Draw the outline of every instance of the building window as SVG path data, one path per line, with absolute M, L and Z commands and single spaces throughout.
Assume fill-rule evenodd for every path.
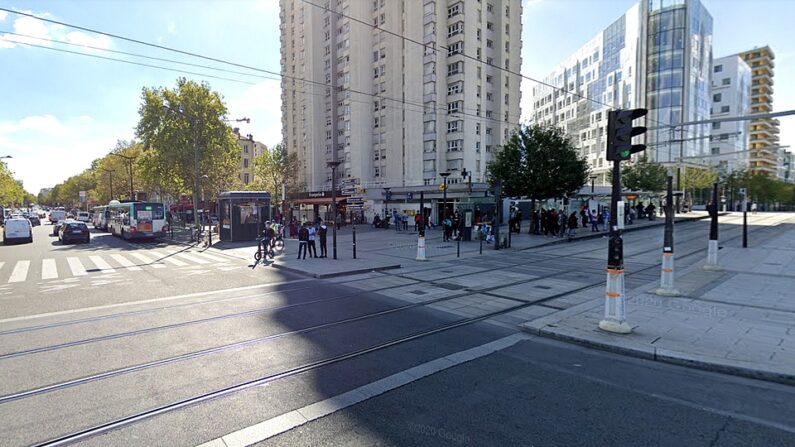
M 492 93 L 488 92 L 486 94 L 486 99 L 487 101 L 491 101 L 493 100 L 492 97 Z
M 249 174 L 244 172 L 243 179 L 244 184 L 249 184 L 250 180 Z
M 447 133 L 452 133 L 461 131 L 463 127 L 463 122 L 461 121 L 452 121 L 447 123 Z
M 723 66 L 721 65 L 716 65 L 714 68 L 714 73 L 718 73 L 723 71 Z
M 452 55 L 463 53 L 463 42 L 459 41 L 448 46 L 448 56 L 454 56 Z
M 448 114 L 458 113 L 460 110 L 462 105 L 462 101 L 456 101 L 454 102 L 448 103 Z
M 491 4 L 487 4 L 487 12 L 492 13 L 493 13 L 493 5 Z
M 249 159 L 247 158 L 243 158 L 243 166 L 244 168 L 248 168 L 249 166 Z
M 722 81 L 722 85 L 726 86 L 731 84 L 731 79 L 729 78 L 723 78 Z
M 448 8 L 447 12 L 448 16 L 448 18 L 451 18 L 461 13 L 461 3 L 456 3 Z
M 380 177 L 380 168 L 379 166 L 375 166 L 374 169 L 374 177 Z
M 448 152 L 456 152 L 461 150 L 463 146 L 463 140 L 453 140 L 447 142 L 447 148 Z
M 721 123 L 719 122 L 715 122 L 713 123 L 712 124 L 712 129 L 720 129 L 721 125 Z
M 728 106 L 722 106 L 721 109 L 721 113 L 729 113 L 730 111 L 730 106 L 726 105 Z
M 493 48 L 493 41 L 489 39 L 487 39 L 486 42 L 486 47 L 489 48 Z
M 718 94 L 713 94 L 713 102 L 721 102 L 722 98 L 722 94 L 720 93 L 716 93 Z
M 380 119 L 379 117 L 375 117 L 374 120 L 374 128 L 378 128 L 380 123 Z
M 720 155 L 720 147 L 712 147 L 711 150 L 711 155 Z
M 492 31 L 493 31 L 494 27 L 494 24 L 491 22 L 487 22 L 487 30 Z
M 459 61 L 451 64 L 448 64 L 448 76 L 450 76 L 464 72 L 463 71 L 463 61 Z
M 506 94 L 504 96 L 504 103 L 505 105 L 509 105 L 509 96 L 510 95 Z
M 509 42 L 507 40 L 504 45 L 505 47 L 505 52 L 509 52 L 510 46 Z
M 491 84 L 493 79 L 491 75 L 487 75 L 486 78 L 486 82 Z
M 463 83 L 461 82 L 457 82 L 448 86 L 448 95 L 452 95 L 457 94 L 462 92 L 463 88 Z
M 463 22 L 458 22 L 454 24 L 449 26 L 448 27 L 448 37 L 451 37 L 458 34 L 463 32 Z

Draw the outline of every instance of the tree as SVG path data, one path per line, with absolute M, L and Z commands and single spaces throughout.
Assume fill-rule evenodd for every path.
M 254 159 L 254 168 L 253 166 L 254 179 L 246 188 L 250 190 L 259 190 L 271 192 L 273 198 L 274 204 L 281 207 L 281 186 L 283 182 L 288 193 L 297 192 L 301 186 L 297 181 L 297 173 L 299 165 L 298 157 L 296 153 L 289 153 L 284 145 L 280 144 L 271 149 L 267 148 Z
M 681 172 L 681 186 L 686 193 L 685 202 L 693 202 L 693 196 L 698 195 L 700 202 L 705 202 L 702 198 L 704 190 L 711 190 L 714 184 L 718 179 L 718 174 L 714 167 L 710 166 L 699 167 L 685 166 Z M 686 192 L 690 191 L 689 200 Z M 711 197 L 711 191 L 706 197 Z M 708 198 L 706 201 L 712 200 Z
M 211 192 L 238 186 L 240 182 L 238 178 L 240 151 L 231 129 L 224 121 L 227 109 L 220 94 L 211 90 L 209 84 L 190 81 L 184 78 L 178 78 L 176 87 L 172 91 L 165 88 L 143 88 L 142 103 L 139 109 L 140 120 L 136 128 L 136 134 L 143 144 L 144 152 L 140 165 L 143 179 L 150 184 L 160 186 L 162 190 L 176 197 L 183 193 L 192 192 L 198 196 L 202 187 Z
M 623 185 L 631 190 L 656 192 L 665 190 L 667 183 L 667 170 L 662 164 L 652 161 L 651 162 L 645 154 L 633 164 L 627 164 L 622 170 L 622 181 Z
M 496 154 L 494 160 L 487 164 L 487 179 L 492 185 L 497 180 L 501 180 L 503 194 L 510 196 L 528 196 L 531 200 L 531 213 L 535 207 L 535 200 L 540 199 L 558 198 L 574 194 L 586 183 L 589 173 L 589 165 L 564 132 L 558 128 L 534 126 L 520 126 Z
M 25 191 L 21 182 L 13 177 L 13 175 L 4 162 L 0 161 L 0 205 L 21 205 L 25 200 L 27 192 Z

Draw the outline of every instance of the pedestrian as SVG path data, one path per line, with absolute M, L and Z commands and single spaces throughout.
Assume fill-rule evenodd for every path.
M 393 210 L 393 215 L 392 215 L 395 226 L 396 231 L 400 231 L 401 223 L 401 218 L 397 210 Z
M 540 217 L 539 212 L 538 210 L 534 210 L 532 216 L 531 215 L 532 222 L 531 229 L 531 233 L 535 235 L 539 235 L 540 233 Z
M 599 232 L 597 211 L 595 210 L 591 210 L 590 220 L 591 226 L 591 231 L 594 232 Z
M 559 214 L 559 223 L 560 231 L 559 235 L 562 239 L 567 233 L 567 218 L 566 214 L 564 210 L 560 210 L 562 211 Z
M 295 217 L 293 216 L 290 222 L 289 226 L 290 238 L 294 239 L 298 237 L 298 233 L 299 231 L 297 222 Z
M 421 215 L 419 211 L 416 211 L 414 217 L 414 230 L 418 232 L 419 230 L 420 225 Z
M 576 230 L 579 224 L 576 211 L 571 213 L 568 219 L 568 240 L 571 241 L 576 235 Z
M 318 258 L 317 254 L 315 241 L 317 232 L 317 228 L 313 225 L 308 227 L 308 249 L 310 258 Z
M 583 228 L 587 228 L 589 220 L 589 214 L 588 207 L 584 205 L 580 212 L 582 223 Z
M 317 234 L 319 239 L 320 251 L 320 258 L 327 258 L 327 225 L 323 221 L 318 229 Z
M 452 220 L 450 217 L 446 217 L 443 221 L 443 241 L 445 242 L 450 240 L 452 233 L 453 227 Z
M 452 222 L 453 226 L 453 235 L 457 238 L 459 235 L 458 230 L 461 220 L 459 211 L 456 211 L 453 216 Z
M 540 232 L 547 236 L 549 231 L 547 225 L 548 221 L 547 212 L 544 208 L 541 208 L 540 215 Z
M 404 210 L 402 216 L 403 227 L 404 231 L 408 231 L 408 222 L 409 218 L 408 214 L 406 210 Z
M 302 259 L 302 252 L 303 254 L 303 259 L 306 259 L 307 250 L 309 234 L 306 223 L 304 223 L 298 232 L 299 247 L 298 254 L 298 259 Z
M 515 226 L 516 224 L 516 233 L 519 234 L 521 233 L 521 223 L 523 215 L 521 210 L 517 208 Z
M 342 217 L 341 213 L 337 213 L 336 217 L 335 218 L 335 224 L 337 229 L 340 229 L 342 225 Z
M 656 208 L 651 201 L 647 207 L 646 207 L 645 211 L 648 217 L 648 221 L 653 221 L 655 217 L 655 208 Z

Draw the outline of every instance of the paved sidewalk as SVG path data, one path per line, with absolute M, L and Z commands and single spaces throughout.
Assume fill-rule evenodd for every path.
M 329 256 L 324 259 L 297 259 L 298 241 L 290 239 L 285 241 L 285 252 L 272 261 L 261 265 L 321 278 L 350 275 L 373 271 L 420 266 L 427 268 L 435 262 L 448 262 L 460 258 L 469 258 L 498 255 L 501 251 L 495 250 L 494 244 L 476 241 L 444 241 L 440 227 L 426 230 L 426 261 L 417 261 L 417 234 L 411 226 L 409 231 L 374 229 L 369 225 L 357 226 L 357 258 L 353 259 L 352 227 L 348 225 L 337 231 L 337 260 L 332 259 L 333 250 L 331 232 L 327 241 Z M 522 234 L 512 234 L 510 252 L 568 242 L 567 238 L 532 235 L 527 234 L 528 227 L 525 221 Z M 237 242 L 216 242 L 214 237 L 214 243 L 211 250 L 252 261 L 256 246 L 255 241 Z M 608 236 L 606 231 L 592 232 L 586 228 L 579 228 L 574 241 Z M 643 220 L 627 227 L 626 231 L 664 225 L 664 218 L 659 218 L 653 221 Z M 692 212 L 677 216 L 677 223 L 707 218 L 706 212 Z M 176 242 L 189 243 L 189 232 L 183 236 L 174 238 Z M 502 226 L 500 231 L 501 237 L 507 237 L 507 226 Z
M 791 218 L 779 227 L 780 233 L 753 247 L 742 249 L 739 241 L 733 241 L 720 251 L 719 263 L 726 269 L 722 272 L 707 272 L 702 269 L 703 260 L 681 271 L 676 278 L 676 286 L 684 295 L 676 298 L 659 297 L 651 292 L 659 285 L 654 283 L 627 292 L 627 321 L 633 328 L 633 333 L 626 335 L 608 333 L 596 328 L 604 313 L 604 298 L 596 298 L 562 311 L 539 318 L 522 325 L 527 332 L 650 359 L 790 384 L 795 383 L 795 221 Z

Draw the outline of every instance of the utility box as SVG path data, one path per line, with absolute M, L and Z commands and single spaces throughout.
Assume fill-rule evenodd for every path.
M 472 241 L 473 217 L 473 211 L 470 209 L 464 212 L 464 220 L 463 241 Z
M 220 193 L 218 197 L 220 209 L 219 220 L 220 241 L 249 241 L 256 240 L 261 234 L 264 229 L 264 223 L 272 219 L 270 206 L 271 202 L 271 194 L 263 191 L 229 191 Z

